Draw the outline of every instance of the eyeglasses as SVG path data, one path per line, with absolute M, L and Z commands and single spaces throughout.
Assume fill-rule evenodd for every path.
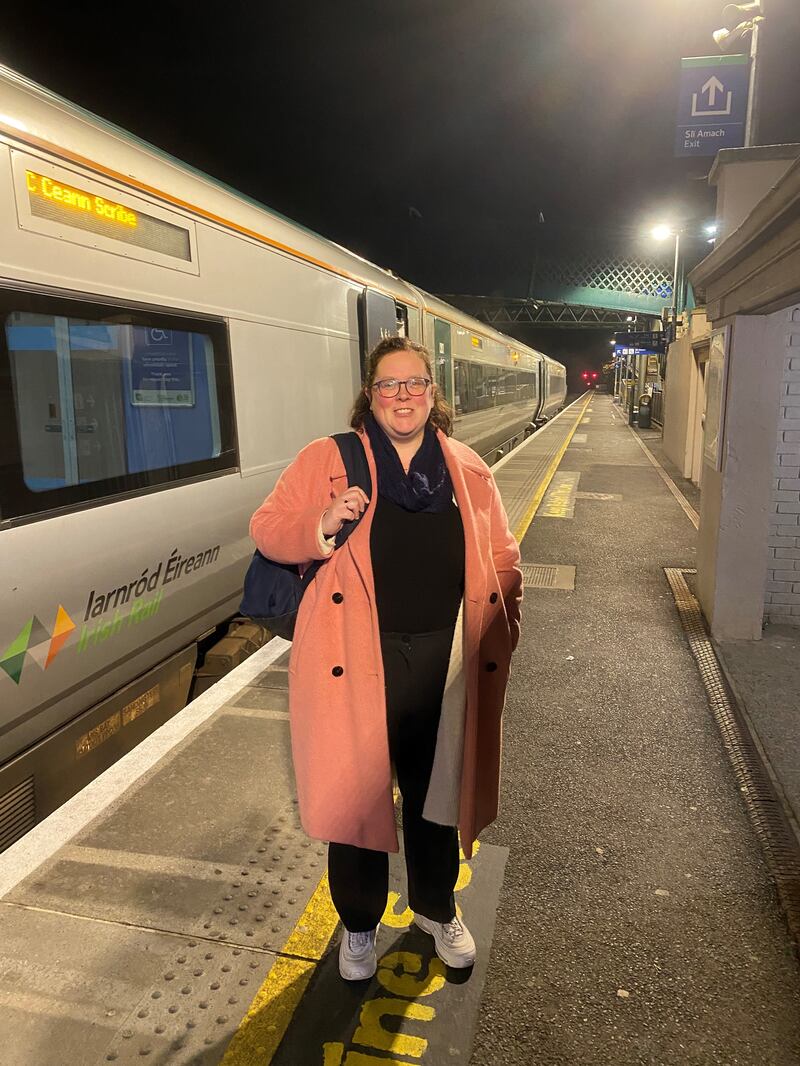
M 422 396 L 431 384 L 431 379 L 424 377 L 413 377 L 403 380 L 391 378 L 379 380 L 370 387 L 377 390 L 383 398 L 392 398 L 398 395 L 401 385 L 405 385 L 407 393 L 412 396 Z

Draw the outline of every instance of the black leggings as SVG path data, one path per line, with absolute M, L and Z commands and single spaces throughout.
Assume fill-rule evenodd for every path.
M 403 801 L 402 815 L 409 904 L 414 911 L 436 922 L 449 922 L 455 915 L 454 887 L 459 873 L 459 852 L 457 828 L 425 821 L 422 814 L 433 764 L 442 701 L 453 635 L 452 628 L 427 634 L 380 634 L 385 677 L 389 747 Z M 376 928 L 385 910 L 388 890 L 388 855 L 384 852 L 331 842 L 328 849 L 329 880 L 332 899 L 345 927 L 352 933 Z

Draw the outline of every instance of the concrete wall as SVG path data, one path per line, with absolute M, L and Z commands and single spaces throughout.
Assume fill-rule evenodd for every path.
M 800 153 L 800 146 L 795 144 L 721 150 L 718 154 L 709 176 L 709 181 L 717 187 L 716 221 L 717 225 L 717 245 L 740 226 L 752 209 L 786 173 Z
M 689 417 L 691 382 L 691 365 L 694 361 L 689 333 L 669 345 L 666 363 L 666 374 L 664 384 L 664 406 L 663 445 L 665 453 L 674 465 L 681 470 L 684 477 L 688 476 L 685 464 Z
M 700 310 L 691 313 L 688 331 L 670 345 L 667 358 L 667 370 L 664 386 L 664 421 L 663 444 L 666 454 L 686 478 L 692 478 L 692 459 L 695 441 L 700 433 L 700 418 L 703 403 L 697 404 L 697 389 L 702 390 L 703 385 L 694 353 L 694 346 L 708 336 L 709 330 L 705 312 Z
M 770 160 L 772 161 L 743 163 L 724 171 L 719 183 L 716 220 L 718 240 L 723 239 L 741 224 L 754 206 L 786 171 L 791 164 L 791 160 Z
M 698 594 L 713 636 L 721 640 L 760 638 L 763 618 L 795 619 L 800 583 L 794 580 L 800 536 L 800 435 L 800 283 L 800 145 L 719 151 L 712 172 L 722 195 L 722 215 L 733 221 L 736 189 L 753 191 L 751 162 L 793 159 L 789 166 L 734 230 L 717 243 L 710 255 L 690 272 L 690 281 L 703 300 L 713 327 L 730 326 L 727 356 L 727 394 L 722 434 L 721 471 L 704 464 L 698 549 Z M 734 161 L 744 169 L 742 183 L 723 173 Z
M 785 314 L 783 335 L 776 329 L 775 316 L 739 316 L 731 322 L 726 363 L 727 389 L 721 442 L 723 467 L 720 472 L 704 461 L 698 542 L 698 596 L 714 637 L 721 640 L 761 638 L 767 565 L 767 547 L 772 511 L 773 476 L 785 338 Z
M 767 578 L 765 588 L 765 617 L 772 621 L 800 625 L 800 305 L 772 314 L 777 343 L 783 342 L 783 371 L 780 384 L 779 411 L 767 559 Z

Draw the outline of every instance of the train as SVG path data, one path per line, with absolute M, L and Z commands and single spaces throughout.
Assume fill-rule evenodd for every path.
M 425 343 L 434 355 L 436 380 L 455 410 L 455 434 L 491 461 L 564 407 L 566 371 L 557 361 L 510 338 L 4 67 L 0 69 L 0 746 L 0 851 L 7 847 L 186 704 L 203 650 L 224 637 L 235 618 L 252 545 L 247 534 L 249 518 L 296 453 L 310 440 L 345 428 L 368 352 L 381 337 L 397 333 Z

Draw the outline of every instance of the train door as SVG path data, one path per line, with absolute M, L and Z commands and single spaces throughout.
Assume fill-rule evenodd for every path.
M 452 402 L 453 389 L 452 384 L 452 356 L 451 327 L 449 322 L 438 318 L 434 318 L 434 342 L 433 347 L 435 366 L 436 382 L 448 402 Z
M 365 374 L 367 357 L 372 350 L 382 339 L 392 336 L 408 336 L 408 310 L 406 306 L 399 304 L 390 296 L 366 287 L 359 296 L 358 306 L 359 310 L 359 326 L 361 345 L 361 372 L 363 381 Z
M 549 386 L 547 370 L 547 364 L 545 359 L 541 359 L 538 366 L 539 376 L 539 396 L 540 400 L 537 411 L 537 418 L 541 418 L 547 405 L 549 390 Z

